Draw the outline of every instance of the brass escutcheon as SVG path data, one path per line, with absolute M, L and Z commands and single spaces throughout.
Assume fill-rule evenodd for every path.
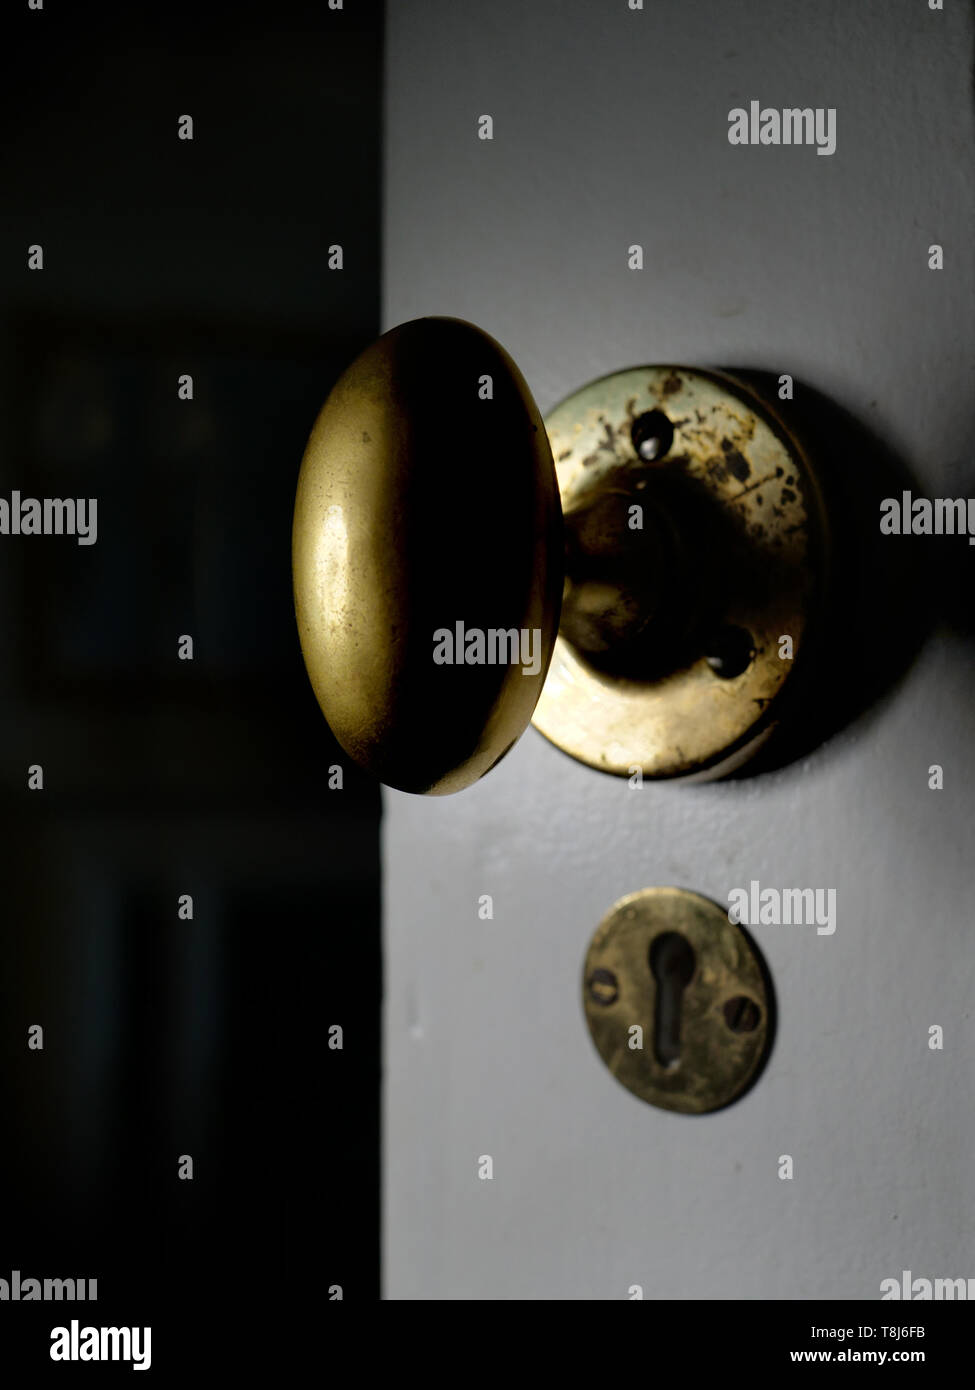
M 750 937 L 716 903 L 685 889 L 655 886 L 630 895 L 616 903 L 597 928 L 589 946 L 583 974 L 583 1001 L 588 1026 L 597 1051 L 618 1081 L 640 1099 L 661 1108 L 697 1115 L 717 1110 L 737 1099 L 757 1080 L 769 1054 L 774 1027 L 772 986 L 766 967 Z

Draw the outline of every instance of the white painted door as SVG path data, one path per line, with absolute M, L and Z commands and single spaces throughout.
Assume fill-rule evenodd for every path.
M 384 1290 L 386 1298 L 625 1298 L 636 1283 L 648 1298 L 878 1298 L 886 1276 L 975 1276 L 971 1159 L 975 1140 L 973 850 L 972 645 L 942 624 L 907 677 L 875 708 L 802 762 L 746 782 L 635 790 L 570 760 L 533 731 L 475 788 L 442 800 L 385 792 Z M 431 313 L 470 318 L 499 339 L 519 363 L 543 412 L 591 378 L 647 361 L 753 366 L 793 374 L 846 407 L 904 455 L 930 497 L 971 492 L 973 348 L 972 14 L 958 2 L 933 12 L 924 0 L 649 0 L 636 12 L 623 0 L 426 0 L 388 6 L 384 326 Z M 756 927 L 779 997 L 778 1041 L 762 1080 L 741 1102 L 713 1116 L 687 1117 L 643 1105 L 615 1082 L 592 1047 L 579 1002 L 582 960 L 595 925 L 618 897 L 649 885 L 684 885 L 726 904 L 730 888 L 752 881 L 836 888 L 837 931 Z M 730 145 L 728 112 L 755 99 L 764 106 L 836 109 L 836 149 Z M 645 270 L 628 270 L 627 247 L 645 247 Z M 493 895 L 494 920 L 478 920 L 479 895 Z M 930 765 L 944 766 L 944 790 L 928 789 Z M 931 244 L 944 246 L 944 270 L 928 269 Z M 481 115 L 493 116 L 493 141 L 477 138 Z M 478 1178 L 480 1156 L 493 1157 L 492 1180 Z M 928 1046 L 934 1025 L 944 1028 L 943 1049 Z M 795 1176 L 778 1177 L 786 1153 Z

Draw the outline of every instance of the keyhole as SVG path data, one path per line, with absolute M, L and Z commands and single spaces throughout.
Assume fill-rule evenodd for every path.
M 675 932 L 665 932 L 653 939 L 649 953 L 649 963 L 651 971 L 657 983 L 654 1026 L 654 1052 L 659 1064 L 670 1068 L 678 1064 L 681 1051 L 680 1034 L 682 995 L 694 972 L 696 955 L 685 937 Z

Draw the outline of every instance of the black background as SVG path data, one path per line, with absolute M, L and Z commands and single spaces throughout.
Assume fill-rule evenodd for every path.
M 16 1344 L 38 1369 L 47 1362 L 50 1327 L 71 1321 L 152 1325 L 154 1374 L 247 1367 L 260 1354 L 314 1368 L 320 1352 L 296 1329 L 327 1314 L 330 1285 L 358 1303 L 378 1298 L 380 1005 L 378 791 L 357 776 L 331 740 L 301 665 L 290 590 L 290 516 L 301 454 L 314 417 L 337 374 L 379 331 L 381 5 L 359 1 L 333 12 L 324 1 L 275 7 L 57 3 L 32 13 L 23 2 L 3 14 L 0 289 L 0 495 L 98 497 L 98 544 L 86 547 L 67 537 L 0 537 L 0 776 L 3 933 L 0 957 L 0 1276 L 98 1278 L 98 1303 L 0 1304 L 0 1366 L 9 1367 Z M 180 373 L 194 375 L 194 401 L 176 398 Z M 27 1028 L 44 1025 L 44 1051 L 28 1051 Z M 27 247 L 43 245 L 44 271 L 27 270 Z M 27 767 L 43 765 L 44 791 L 27 790 Z M 181 634 L 194 636 L 195 660 L 176 659 Z M 194 1156 L 194 1181 L 177 1179 L 179 1155 Z M 176 917 L 181 893 L 194 895 L 193 922 Z M 328 1025 L 343 1025 L 344 1050 L 327 1048 Z M 344 270 L 326 269 L 331 244 L 344 246 Z M 176 138 L 180 115 L 194 117 L 193 142 Z M 344 766 L 344 790 L 328 790 L 328 767 Z

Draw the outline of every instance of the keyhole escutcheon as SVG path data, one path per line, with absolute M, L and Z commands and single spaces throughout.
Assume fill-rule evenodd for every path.
M 727 907 L 683 888 L 653 887 L 622 897 L 599 922 L 586 953 L 581 982 L 586 1021 L 598 1054 L 620 1084 L 637 1097 L 657 1107 L 687 1114 L 704 1114 L 719 1110 L 746 1092 L 764 1066 L 770 1051 L 776 1010 L 771 980 L 757 947 L 743 927 L 729 919 Z
M 656 983 L 653 1054 L 661 1065 L 671 1069 L 679 1064 L 681 1051 L 681 1017 L 683 993 L 693 976 L 695 967 L 695 954 L 688 940 L 679 933 L 670 931 L 656 936 L 651 943 L 649 951 L 649 966 Z

